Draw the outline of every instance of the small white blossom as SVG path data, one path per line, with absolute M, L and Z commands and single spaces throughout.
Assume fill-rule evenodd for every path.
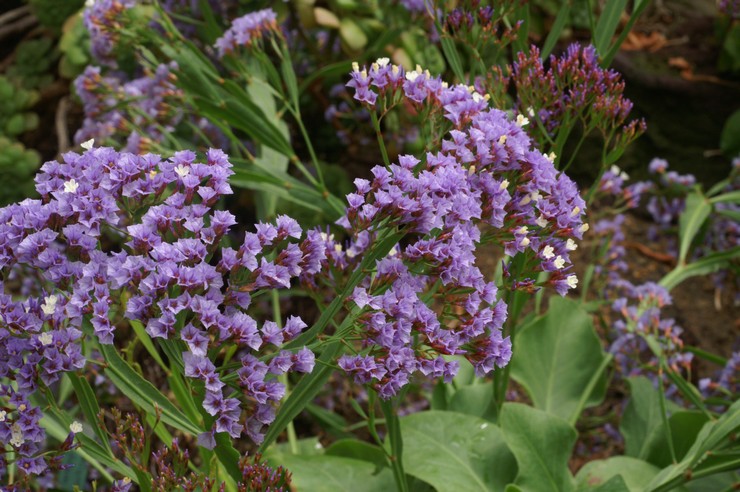
M 71 433 L 76 434 L 81 433 L 83 430 L 83 426 L 80 422 L 76 421 L 74 421 L 70 424 L 69 428 Z
M 558 255 L 554 261 L 553 263 L 557 269 L 561 269 L 563 268 L 565 264 L 565 259 L 561 257 L 563 256 Z
M 396 246 L 392 246 L 394 247 L 389 251 L 388 256 L 392 257 L 397 255 L 398 254 L 398 250 Z
M 554 249 L 551 245 L 546 245 L 542 253 L 543 258 L 548 259 L 552 258 L 554 255 Z
M 412 82 L 416 80 L 419 77 L 420 73 L 416 71 L 410 71 L 405 74 L 405 78 L 410 81 Z
M 187 166 L 180 164 L 174 168 L 175 173 L 181 178 L 183 178 L 188 175 L 190 174 L 190 168 Z
M 535 115 L 534 109 L 532 107 L 528 107 L 527 110 L 527 115 L 531 118 L 533 118 Z
M 380 66 L 380 67 L 384 67 L 388 65 L 390 63 L 390 59 L 386 57 L 381 57 L 376 60 L 376 64 Z
M 75 193 L 79 187 L 79 183 L 74 180 L 75 179 L 70 179 L 70 180 L 63 183 L 64 191 L 66 193 Z
M 519 203 L 520 206 L 523 206 L 529 204 L 531 201 L 532 200 L 530 195 L 526 195 Z
M 94 143 L 94 139 L 89 139 L 91 140 L 86 141 L 81 144 L 80 144 L 83 149 L 87 150 L 91 150 L 93 147 Z
M 527 247 L 530 243 L 531 242 L 529 238 L 527 237 L 525 237 L 521 239 L 520 244 L 523 247 Z
M 57 302 L 57 296 L 53 295 L 48 296 L 44 297 L 44 303 L 40 306 L 44 314 L 49 315 L 53 315 L 55 311 Z
M 7 412 L 3 410 L 0 410 L 0 422 L 4 422 L 6 419 Z
M 484 96 L 483 96 L 477 92 L 472 93 L 472 98 L 475 103 L 485 100 Z
M 339 253 L 340 252 L 342 251 L 342 245 L 340 244 L 335 244 L 334 247 L 335 252 Z
M 11 426 L 11 435 L 10 444 L 16 447 L 20 447 L 24 443 L 24 439 L 21 427 L 17 422 Z
M 574 217 L 578 215 L 581 211 L 580 207 L 576 206 L 572 211 L 570 215 L 572 217 Z
M 589 226 L 590 227 L 588 223 L 585 223 L 581 225 L 579 229 L 581 233 L 584 233 L 589 230 Z
M 557 156 L 556 155 L 554 152 L 550 152 L 549 154 L 543 154 L 544 156 L 549 162 L 554 163 L 555 160 Z
M 519 114 L 516 118 L 516 122 L 517 126 L 522 127 L 523 127 L 529 124 L 529 119 L 523 115 Z
M 334 240 L 334 235 L 332 234 L 328 234 L 325 232 L 321 232 L 320 235 L 321 239 L 325 242 Z
M 498 140 L 498 144 L 500 145 L 504 145 L 506 142 L 508 137 L 506 136 L 508 135 L 501 135 Z
M 569 238 L 566 243 L 566 249 L 569 251 L 573 251 L 577 249 L 579 247 L 578 246 L 573 239 Z
M 569 275 L 566 279 L 567 284 L 571 289 L 575 289 L 578 283 L 578 279 L 576 275 L 572 274 L 573 275 Z
M 542 228 L 547 227 L 548 223 L 547 219 L 542 215 L 540 215 L 535 221 L 538 226 Z
M 360 71 L 358 62 L 352 62 L 352 66 L 353 72 L 358 72 Z
M 516 233 L 521 234 L 523 235 L 528 233 L 528 227 L 526 226 L 522 226 L 516 230 Z
M 51 333 L 49 332 L 45 332 L 38 336 L 39 343 L 40 342 L 43 346 L 47 346 L 52 344 L 53 342 L 53 337 Z
M 508 180 L 504 179 L 500 184 L 498 189 L 502 191 L 508 188 L 509 184 L 510 184 Z

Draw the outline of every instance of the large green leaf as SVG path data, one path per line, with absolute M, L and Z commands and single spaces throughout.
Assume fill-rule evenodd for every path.
M 659 472 L 659 468 L 642 460 L 625 456 L 615 456 L 604 460 L 591 461 L 582 467 L 576 477 L 577 490 L 582 491 L 591 490 L 595 487 L 608 482 L 612 477 L 621 475 L 629 492 L 641 492 L 646 484 L 650 482 Z
M 645 460 L 649 456 L 651 451 L 661 439 L 661 435 L 665 433 L 661 412 L 659 394 L 653 387 L 651 382 L 645 377 L 629 378 L 629 383 L 631 391 L 631 397 L 623 415 L 620 427 L 620 431 L 625 440 L 625 453 L 629 456 Z
M 597 404 L 603 399 L 605 384 L 604 372 L 607 360 L 594 330 L 591 316 L 583 310 L 577 302 L 563 298 L 551 298 L 548 312 L 522 328 L 516 339 L 511 367 L 512 377 L 525 387 L 533 402 L 535 407 L 562 418 L 574 425 L 584 407 Z
M 401 430 L 404 442 L 403 458 L 406 473 L 431 484 L 439 492 L 457 492 L 494 491 L 503 490 L 508 483 L 512 482 L 516 474 L 517 465 L 513 455 L 504 442 L 501 431 L 497 426 L 479 418 L 454 412 L 434 411 L 428 411 L 412 414 L 401 419 Z
M 568 468 L 568 463 L 577 434 L 574 428 L 561 418 L 523 404 L 507 403 L 503 405 L 500 420 L 500 424 L 506 442 L 517 460 L 519 470 L 516 480 L 517 486 L 523 491 L 539 492 L 544 491 L 573 491 L 573 478 Z
M 300 492 L 332 492 L 341 491 L 364 492 L 386 492 L 395 489 L 394 479 L 389 468 L 384 468 L 375 474 L 375 465 L 367 461 L 328 455 L 315 455 L 311 456 L 299 455 L 284 455 L 276 465 L 281 465 L 291 471 L 293 490 Z

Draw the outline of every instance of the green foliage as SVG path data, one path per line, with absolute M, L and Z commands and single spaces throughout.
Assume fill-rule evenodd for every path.
M 21 143 L 13 141 L 0 135 L 0 174 L 4 177 L 0 182 L 0 205 L 5 205 L 36 195 L 32 179 L 41 161 L 39 153 L 34 150 L 26 149 Z
M 522 327 L 516 337 L 511 369 L 512 377 L 526 389 L 535 407 L 575 424 L 583 409 L 600 403 L 603 399 L 606 385 L 605 371 L 608 360 L 594 331 L 592 316 L 582 309 L 579 303 L 569 299 L 552 297 L 547 313 Z
M 58 56 L 55 52 L 52 40 L 48 38 L 41 38 L 22 42 L 16 48 L 14 62 L 8 69 L 6 73 L 8 78 L 17 81 L 17 83 L 26 89 L 39 89 L 44 87 L 51 83 L 53 79 L 52 68 L 54 62 Z
M 503 490 L 507 483 L 511 483 L 516 475 L 517 467 L 514 456 L 507 447 L 500 429 L 495 425 L 483 419 L 454 412 L 428 411 L 410 415 L 401 419 L 401 427 L 404 443 L 403 462 L 407 473 L 431 484 L 438 492 L 469 491 L 484 491 Z
M 68 79 L 72 79 L 81 73 L 87 65 L 91 63 L 90 46 L 90 42 L 88 34 L 83 23 L 82 15 L 75 15 L 67 19 L 62 28 L 62 34 L 59 43 L 59 49 L 62 55 L 59 65 L 59 72 L 61 76 Z
M 32 11 L 41 24 L 46 27 L 55 28 L 60 28 L 69 17 L 81 9 L 85 3 L 84 0 L 27 0 L 30 6 Z

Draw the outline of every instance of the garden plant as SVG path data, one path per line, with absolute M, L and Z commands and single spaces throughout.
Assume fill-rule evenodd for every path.
M 698 347 L 670 315 L 674 289 L 688 282 L 710 281 L 722 302 L 737 303 L 740 242 L 740 112 L 729 118 L 721 138 L 727 172 L 708 184 L 660 157 L 635 163 L 629 149 L 651 126 L 634 111 L 623 76 L 610 66 L 651 1 L 389 0 L 285 1 L 90 0 L 52 8 L 39 0 L 29 2 L 49 36 L 24 47 L 0 82 L 0 189 L 0 315 L 0 491 L 586 491 L 725 491 L 740 487 L 739 346 L 717 353 Z M 58 76 L 69 80 L 78 110 L 71 147 L 38 167 L 40 157 L 15 140 L 37 127 L 35 93 Z M 638 215 L 651 221 L 645 233 L 670 268 L 659 275 L 635 276 L 631 270 L 634 241 L 627 226 Z M 716 4 L 722 68 L 736 78 L 739 2 Z M 720 328 L 739 341 L 737 325 Z

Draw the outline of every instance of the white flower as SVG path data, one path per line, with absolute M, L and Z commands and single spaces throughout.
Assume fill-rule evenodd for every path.
M 81 433 L 83 430 L 83 426 L 80 422 L 76 421 L 74 421 L 70 424 L 69 428 L 71 433 L 76 434 Z
M 49 332 L 45 332 L 38 336 L 39 343 L 40 342 L 43 346 L 47 346 L 53 343 L 53 337 L 51 333 Z
M 508 135 L 501 135 L 498 140 L 498 144 L 500 145 L 504 145 L 506 142 L 508 137 L 506 136 Z
M 498 189 L 502 191 L 507 189 L 509 185 L 510 184 L 508 180 L 504 179 L 500 184 Z
M 516 122 L 517 126 L 522 127 L 523 127 L 529 124 L 529 119 L 523 115 L 519 114 L 516 118 Z
M 394 247 L 389 251 L 388 256 L 391 257 L 395 256 L 398 254 L 398 250 L 396 246 L 392 246 Z
M 384 67 L 388 65 L 390 61 L 390 59 L 386 57 L 381 57 L 376 60 L 376 64 L 380 66 L 380 67 Z
M 87 150 L 91 150 L 93 147 L 94 143 L 94 139 L 89 139 L 91 140 L 86 141 L 81 144 L 80 144 L 83 149 Z
M 63 183 L 64 191 L 66 193 L 75 193 L 79 187 L 79 183 L 74 180 L 75 179 L 70 179 L 70 180 Z
M 337 244 L 334 245 L 334 250 L 338 253 L 342 251 L 342 245 L 337 243 Z
M 530 243 L 530 239 L 527 237 L 525 237 L 521 239 L 520 244 L 523 247 L 527 247 Z
M 566 243 L 566 249 L 569 251 L 573 251 L 577 249 L 579 247 L 578 246 L 573 239 L 569 238 Z
M 96 1 L 97 0 L 86 0 L 85 2 L 85 6 L 86 8 L 90 8 L 93 7 Z
M 20 447 L 24 442 L 23 434 L 20 426 L 17 422 L 11 426 L 11 435 L 10 444 L 16 447 Z
M 52 295 L 44 297 L 44 304 L 41 305 L 41 308 L 44 314 L 48 315 L 52 315 L 54 314 L 57 302 L 57 296 Z
M 515 232 L 523 235 L 528 233 L 528 227 L 526 226 L 522 226 L 515 231 Z
M 522 206 L 529 204 L 531 201 L 531 197 L 528 193 L 519 203 L 519 205 Z
M 325 232 L 321 232 L 320 235 L 321 239 L 325 242 L 334 240 L 334 235 L 332 234 L 328 234 Z
M 589 230 L 589 224 L 587 223 L 585 223 L 581 225 L 579 229 L 581 233 L 584 233 Z
M 548 259 L 552 258 L 554 255 L 554 249 L 551 245 L 546 245 L 542 253 L 543 258 Z
M 557 269 L 561 269 L 564 267 L 565 263 L 565 259 L 562 258 L 562 256 L 558 255 L 554 261 L 554 264 Z
M 572 274 L 573 275 L 569 275 L 566 279 L 567 284 L 571 289 L 575 289 L 578 283 L 578 279 L 576 275 Z
M 554 163 L 555 160 L 557 156 L 556 155 L 554 152 L 550 152 L 549 154 L 543 154 L 543 155 L 549 162 Z
M 358 62 L 352 62 L 352 66 L 353 72 L 358 72 L 360 71 Z
M 7 412 L 3 410 L 1 411 L 0 412 L 0 422 L 4 422 L 6 419 Z
M 535 221 L 538 226 L 542 228 L 547 227 L 548 223 L 547 219 L 542 215 L 540 215 Z
M 532 107 L 528 107 L 527 110 L 527 115 L 531 118 L 533 118 L 535 115 L 534 109 Z
M 410 81 L 412 82 L 416 80 L 419 77 L 420 73 L 416 71 L 410 71 L 405 74 L 405 78 Z
M 188 175 L 189 175 L 190 171 L 190 167 L 180 164 L 174 168 L 175 173 L 181 178 L 183 178 Z
M 572 217 L 574 217 L 578 215 L 581 211 L 580 207 L 576 206 L 572 211 L 570 215 Z
M 485 99 L 482 95 L 477 92 L 472 93 L 472 97 L 473 101 L 477 103 L 478 102 L 485 100 Z

